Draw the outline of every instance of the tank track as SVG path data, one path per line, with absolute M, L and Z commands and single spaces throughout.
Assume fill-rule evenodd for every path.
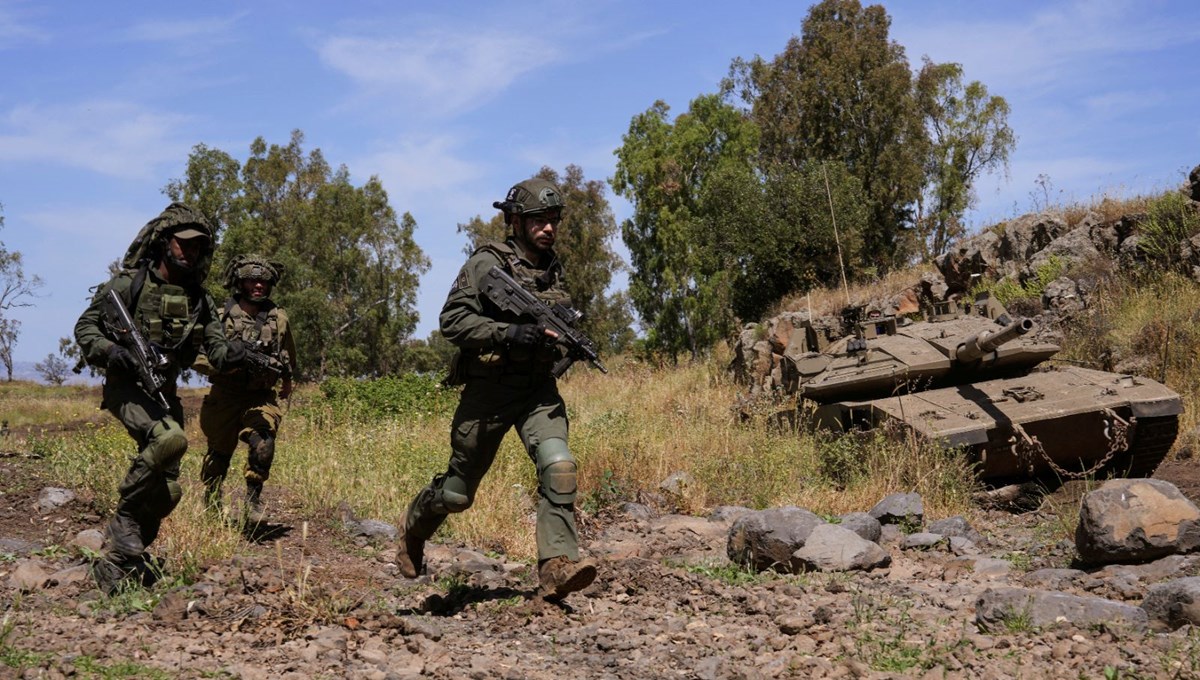
M 1169 452 L 1178 434 L 1178 416 L 1138 418 L 1133 441 L 1129 449 L 1116 455 L 1109 465 L 1098 475 L 1103 478 L 1116 477 L 1138 478 L 1151 476 Z

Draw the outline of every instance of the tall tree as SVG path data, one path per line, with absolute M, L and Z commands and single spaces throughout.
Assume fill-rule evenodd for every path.
M 661 101 L 634 117 L 617 153 L 618 161 L 615 176 L 610 180 L 615 192 L 633 203 L 634 215 L 622 225 L 622 234 L 632 259 L 629 293 L 646 329 L 648 345 L 675 358 L 683 351 L 695 358 L 732 329 L 730 296 L 732 250 L 727 247 L 732 231 L 744 226 L 725 222 L 715 225 L 702 202 L 702 190 L 711 177 L 749 167 L 759 145 L 758 129 L 718 95 L 702 95 L 691 102 L 688 111 L 669 122 L 669 107 Z
M 615 218 L 605 195 L 605 186 L 602 181 L 585 179 L 582 168 L 573 164 L 567 166 L 563 176 L 548 167 L 542 167 L 536 176 L 554 183 L 560 189 L 565 207 L 562 222 L 556 232 L 555 250 L 562 261 L 566 275 L 566 288 L 576 309 L 584 315 L 580 329 L 609 351 L 620 351 L 632 340 L 632 320 L 626 296 L 618 294 L 608 294 L 607 290 L 615 274 L 623 270 L 624 264 L 611 246 L 611 241 L 617 230 Z M 468 255 L 485 242 L 507 238 L 507 228 L 499 212 L 486 222 L 479 215 L 458 226 L 458 232 L 467 234 L 468 242 L 464 250 Z
M 879 272 L 906 263 L 914 248 L 904 229 L 911 221 L 911 207 L 919 197 L 928 140 L 912 89 L 912 76 L 903 47 L 889 38 L 890 19 L 881 5 L 863 7 L 858 0 L 824 0 L 811 7 L 802 27 L 802 36 L 790 39 L 784 51 L 769 62 L 757 57 L 749 61 L 735 60 L 725 87 L 726 93 L 740 92 L 762 134 L 763 164 L 782 163 L 798 167 L 807 161 L 833 161 L 844 165 L 858 180 L 870 202 L 871 221 L 863 236 L 863 258 Z
M 21 322 L 14 317 L 16 309 L 32 306 L 31 298 L 36 297 L 36 291 L 44 284 L 38 275 L 29 276 L 25 274 L 21 252 L 7 250 L 0 240 L 0 361 L 3 365 L 9 382 L 12 382 L 14 364 L 13 353 L 20 331 Z M 3 207 L 0 203 L 0 231 L 4 227 Z
M 870 216 L 860 183 L 842 164 L 810 161 L 798 167 L 776 163 L 763 169 L 728 166 L 712 177 L 700 193 L 706 225 L 703 234 L 722 235 L 721 241 L 707 245 L 727 254 L 727 267 L 732 275 L 732 309 L 740 320 L 758 320 L 786 295 L 817 287 L 837 285 L 863 267 L 862 240 Z
M 963 214 L 975 201 L 974 183 L 981 174 L 999 170 L 1007 172 L 1009 155 L 1015 146 L 1016 138 L 1007 121 L 1009 106 L 1003 97 L 989 95 L 987 88 L 977 80 L 963 85 L 963 69 L 957 63 L 935 64 L 926 57 L 916 82 L 916 93 L 931 141 L 925 167 L 925 181 L 917 211 L 917 227 L 921 240 L 923 259 L 928 261 L 945 251 L 952 241 L 964 234 Z
M 417 224 L 409 212 L 397 216 L 379 179 L 373 176 L 362 186 L 354 186 L 345 165 L 333 172 L 319 149 L 304 153 L 302 132 L 296 130 L 287 145 L 269 145 L 260 137 L 251 144 L 249 157 L 241 167 L 228 153 L 199 145 L 193 149 L 184 178 L 171 181 L 164 190 L 172 199 L 189 201 L 205 207 L 223 226 L 222 240 L 215 259 L 211 287 L 221 288 L 220 271 L 232 255 L 259 251 L 283 264 L 285 272 L 273 299 L 288 311 L 295 328 L 300 368 L 305 376 L 319 379 L 329 375 L 383 375 L 401 370 L 405 344 L 418 322 L 415 304 L 420 275 L 428 269 L 429 261 L 412 238 Z M 221 300 L 228 293 L 214 289 Z

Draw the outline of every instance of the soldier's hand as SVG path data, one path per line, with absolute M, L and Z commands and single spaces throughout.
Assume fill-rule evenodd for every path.
M 243 341 L 239 339 L 233 339 L 228 341 L 228 346 L 225 358 L 225 366 L 237 366 L 244 362 L 246 355 L 245 345 Z
M 538 324 L 529 323 L 525 324 L 510 324 L 505 333 L 505 340 L 509 345 L 518 346 L 532 346 L 543 342 L 547 337 L 547 328 Z
M 137 362 L 133 355 L 121 345 L 113 344 L 108 351 L 108 357 L 106 365 L 108 369 L 117 369 L 132 372 L 137 370 Z

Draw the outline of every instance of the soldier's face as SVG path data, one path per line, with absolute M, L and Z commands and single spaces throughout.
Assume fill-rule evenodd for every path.
M 240 279 L 239 284 L 242 294 L 251 300 L 259 300 L 264 299 L 270 295 L 271 289 L 271 285 L 268 281 L 261 279 Z
M 169 247 L 172 255 L 185 266 L 195 266 L 203 255 L 204 249 L 207 243 L 202 237 L 196 237 L 188 239 L 180 239 L 177 237 L 172 237 L 169 242 Z
M 555 242 L 557 226 L 561 220 L 561 213 L 555 212 L 548 212 L 533 215 L 523 216 L 521 220 L 521 231 L 526 243 L 539 252 L 544 252 L 552 248 Z

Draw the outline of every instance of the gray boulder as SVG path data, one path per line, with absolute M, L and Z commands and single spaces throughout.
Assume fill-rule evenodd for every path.
M 1200 547 L 1200 510 L 1169 482 L 1153 479 L 1112 479 L 1098 489 L 1085 495 L 1081 502 L 1080 519 L 1076 533 L 1076 547 L 1081 559 L 1092 564 L 1148 561 L 1172 554 L 1188 553 Z
M 891 494 L 878 502 L 868 513 L 883 525 L 901 525 L 908 530 L 920 529 L 924 524 L 923 500 L 919 494 L 914 492 Z
M 792 506 L 788 506 L 749 513 L 737 519 L 729 529 L 727 544 L 727 555 L 732 562 L 753 568 L 758 571 L 773 569 L 780 571 L 795 572 L 803 568 L 800 562 L 793 557 L 794 553 L 804 545 L 814 528 L 826 521 L 808 510 Z
M 54 487 L 47 487 L 40 490 L 38 496 L 36 504 L 37 510 L 40 514 L 48 514 L 70 503 L 75 500 L 76 494 L 69 489 Z
M 851 512 L 838 517 L 838 524 L 843 527 L 852 531 L 865 540 L 878 543 L 881 537 L 882 529 L 881 523 L 869 514 L 862 512 Z
M 865 570 L 886 566 L 892 561 L 890 555 L 876 543 L 864 539 L 850 529 L 835 524 L 822 524 L 813 528 L 806 541 L 804 546 L 793 553 L 793 558 L 805 569 L 825 572 L 838 571 Z
M 947 537 L 959 537 L 967 539 L 976 544 L 984 542 L 984 537 L 970 525 L 968 521 L 960 515 L 933 521 L 924 529 L 930 533 L 940 534 Z
M 976 601 L 976 625 L 985 632 L 1017 631 L 1051 627 L 1062 624 L 1083 627 L 1103 626 L 1135 631 L 1146 630 L 1148 622 L 1147 612 L 1139 607 L 1095 597 L 1084 597 L 1049 591 L 1032 590 L 1012 587 L 1000 587 L 986 589 Z
M 1155 628 L 1176 629 L 1184 625 L 1200 625 L 1200 577 L 1193 576 L 1169 581 L 1152 586 L 1146 594 L 1142 607 L 1146 612 Z

